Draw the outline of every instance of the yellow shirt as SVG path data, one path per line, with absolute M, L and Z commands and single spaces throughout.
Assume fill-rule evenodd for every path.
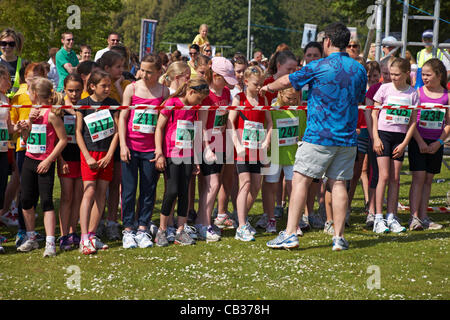
M 200 46 L 204 45 L 207 41 L 208 43 L 209 41 L 207 37 L 206 38 L 202 38 L 202 37 L 199 33 L 194 39 L 192 43 L 192 44 L 196 44 Z
M 109 97 L 116 100 L 117 101 L 121 104 L 122 104 L 122 100 L 120 97 L 119 92 L 118 92 L 114 83 L 112 83 Z M 127 80 L 123 80 L 120 85 L 122 90 L 122 96 L 125 89 L 131 82 L 132 81 Z
M 29 115 L 31 108 L 11 108 L 10 114 L 11 118 L 11 122 L 15 124 L 16 123 L 20 120 L 27 120 L 29 119 Z M 32 105 L 32 103 L 29 96 L 26 92 L 18 95 L 17 94 L 13 97 L 12 101 L 12 105 Z M 16 151 L 21 151 L 26 149 L 25 146 L 21 147 L 20 144 L 20 134 L 16 133 L 15 136 L 17 136 L 16 145 Z M 19 90 L 20 92 L 20 87 Z
M 81 99 L 84 99 L 90 96 L 88 92 L 87 91 L 83 91 L 81 97 Z

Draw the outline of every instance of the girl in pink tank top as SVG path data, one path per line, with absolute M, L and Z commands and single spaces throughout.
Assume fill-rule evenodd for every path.
M 425 109 L 419 111 L 417 118 L 417 129 L 408 147 L 409 165 L 412 176 L 412 180 L 410 192 L 410 209 L 411 217 L 409 227 L 410 230 L 436 229 L 441 229 L 442 225 L 431 221 L 427 214 L 427 211 L 434 175 L 440 173 L 443 157 L 444 142 L 447 138 L 450 132 L 450 115 L 448 109 Z M 427 61 L 422 68 L 422 78 L 425 85 L 418 90 L 419 93 L 420 105 L 427 105 L 432 106 L 449 104 L 449 94 L 446 88 L 447 84 L 447 72 L 443 63 L 438 59 L 433 58 Z
M 125 229 L 123 243 L 123 248 L 148 247 L 152 245 L 147 229 L 150 223 L 155 199 L 156 186 L 159 174 L 155 168 L 155 164 L 149 160 L 154 159 L 155 143 L 155 130 L 159 111 L 150 109 L 121 110 L 119 121 L 119 129 L 120 151 L 122 171 L 122 218 Z M 158 83 L 162 68 L 162 63 L 159 55 L 151 54 L 142 58 L 140 71 L 143 76 L 141 80 L 131 84 L 124 90 L 123 101 L 123 106 L 140 105 L 160 105 L 169 96 L 169 90 L 164 86 Z M 140 194 L 139 199 L 140 209 L 137 234 L 133 231 L 138 171 L 140 176 Z
M 25 223 L 27 227 L 27 239 L 18 249 L 18 251 L 27 252 L 38 248 L 35 230 L 35 204 L 38 197 L 40 197 L 42 210 L 45 216 L 44 223 L 46 234 L 46 245 L 44 257 L 56 255 L 55 238 L 55 217 L 53 201 L 53 192 L 55 161 L 67 144 L 67 137 L 62 119 L 50 110 L 50 109 L 32 109 L 29 118 L 30 123 L 27 144 L 27 150 L 21 174 L 21 199 Z M 53 91 L 53 85 L 48 79 L 42 78 L 37 78 L 32 83 L 29 90 L 31 100 L 33 104 L 46 105 L 62 104 L 62 96 Z

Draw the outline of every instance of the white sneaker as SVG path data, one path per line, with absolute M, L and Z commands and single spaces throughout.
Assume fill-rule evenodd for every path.
M 387 225 L 386 224 L 386 220 L 384 219 L 375 219 L 373 227 L 373 232 L 377 233 L 378 234 L 387 233 L 390 231 Z
M 236 229 L 235 239 L 238 240 L 245 241 L 243 242 L 255 241 L 255 239 L 253 235 L 250 231 L 247 224 L 243 226 Z
M 36 239 L 27 239 L 22 245 L 17 248 L 17 251 L 24 252 L 29 252 L 35 249 L 39 249 L 39 245 Z
M 122 232 L 123 235 L 122 240 L 123 244 L 123 248 L 128 249 L 137 247 L 136 238 L 135 240 L 135 235 L 132 231 L 128 231 L 124 230 Z
M 110 247 L 109 246 L 105 244 L 96 236 L 91 239 L 90 239 L 93 246 L 94 246 L 96 250 L 106 250 Z
M 86 239 L 88 240 L 80 241 L 80 245 L 79 248 L 80 252 L 84 254 L 85 255 L 93 254 L 97 251 L 94 246 L 91 240 L 90 239 Z
M 252 226 L 251 225 L 249 221 L 247 219 L 246 225 L 248 229 L 253 236 L 257 233 L 256 229 Z
M 56 247 L 54 242 L 46 242 L 46 245 L 45 250 L 43 256 L 44 257 L 51 257 L 56 256 Z
M 258 229 L 259 228 L 263 229 L 267 227 L 268 220 L 268 216 L 267 213 L 264 213 L 260 218 L 255 225 Z
M 299 236 L 303 236 L 303 232 L 300 227 L 301 226 L 297 226 L 296 235 Z
M 276 233 L 276 220 L 274 219 L 269 219 L 266 227 L 266 233 Z
M 156 226 L 151 220 L 148 226 L 148 232 L 151 236 L 153 240 L 154 239 L 156 238 L 156 235 L 158 231 L 158 226 Z
M 325 223 L 324 230 L 323 228 L 324 233 L 326 233 L 330 235 L 334 235 L 334 229 L 333 222 L 331 219 L 330 221 L 326 221 Z
M 433 221 L 428 217 L 424 219 L 423 218 L 423 223 L 424 229 L 435 230 L 439 230 L 443 228 L 443 225 L 437 223 Z
M 402 226 L 401 225 L 395 218 L 394 219 L 388 220 L 387 223 L 389 230 L 394 233 L 399 233 L 406 232 L 406 228 Z
M 152 239 L 150 234 L 148 232 L 144 231 L 139 231 L 139 229 L 135 237 L 135 240 L 139 248 L 146 248 L 153 247 L 153 242 L 150 240 Z
M 200 239 L 205 240 L 206 240 L 207 244 L 209 242 L 216 242 L 221 240 L 221 236 L 215 232 L 212 226 L 202 226 L 199 233 Z

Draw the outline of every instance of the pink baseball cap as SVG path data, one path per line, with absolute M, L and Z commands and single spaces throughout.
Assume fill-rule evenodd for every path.
M 212 71 L 213 71 L 222 76 L 223 76 L 227 83 L 234 86 L 238 84 L 238 81 L 235 76 L 233 64 L 227 59 L 223 57 L 215 57 L 211 60 L 212 62 L 212 66 L 211 64 Z

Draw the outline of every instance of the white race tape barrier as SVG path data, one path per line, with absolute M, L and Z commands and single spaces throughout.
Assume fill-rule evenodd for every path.
M 240 110 L 238 111 L 247 110 L 255 110 L 259 111 L 266 110 L 307 110 L 307 106 L 254 106 L 250 107 L 244 106 L 171 106 L 142 105 L 126 106 L 85 106 L 79 105 L 75 106 L 57 105 L 7 105 L 5 104 L 0 106 L 0 107 L 11 108 L 53 108 L 60 109 L 58 108 L 69 109 L 109 109 L 113 110 L 136 109 L 179 110 Z M 426 105 L 428 106 L 358 106 L 358 108 L 363 110 L 398 109 L 446 109 L 450 107 L 449 105 L 440 105 L 432 106 Z

